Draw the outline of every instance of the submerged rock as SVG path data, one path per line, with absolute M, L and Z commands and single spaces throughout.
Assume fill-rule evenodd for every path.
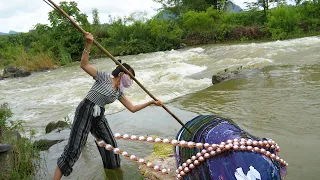
M 30 75 L 31 75 L 31 73 L 22 69 L 20 69 L 16 67 L 15 67 L 7 66 L 9 67 L 5 67 L 3 71 L 2 78 L 6 78 L 21 77 L 26 77 Z
M 69 127 L 69 124 L 65 121 L 52 122 L 54 121 L 50 122 L 46 127 L 45 130 L 46 134 L 51 132 L 57 129 L 64 129 Z
M 221 82 L 229 80 L 234 79 L 244 78 L 249 76 L 260 71 L 260 70 L 256 68 L 250 69 L 245 69 L 241 66 L 236 69 L 237 70 L 233 70 L 225 69 L 225 70 L 214 75 L 212 75 L 212 84 L 217 84 Z

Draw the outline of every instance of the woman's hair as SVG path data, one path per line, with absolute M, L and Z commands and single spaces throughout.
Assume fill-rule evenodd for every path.
M 122 72 L 126 73 L 124 69 L 119 65 L 112 71 L 112 75 L 115 77 L 119 77 L 117 76 Z M 131 66 L 125 63 L 122 63 L 123 66 L 129 71 L 130 71 L 133 76 L 135 76 L 135 72 L 131 67 Z M 121 62 L 120 58 L 118 61 L 121 63 Z

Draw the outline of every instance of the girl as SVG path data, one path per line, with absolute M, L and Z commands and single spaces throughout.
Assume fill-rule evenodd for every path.
M 124 88 L 129 88 L 133 82 L 129 75 L 118 65 L 112 73 L 113 79 L 110 74 L 96 69 L 94 66 L 90 65 L 88 60 L 91 47 L 93 43 L 93 37 L 88 31 L 85 35 L 85 48 L 82 55 L 80 67 L 91 76 L 95 79 L 95 82 L 85 98 L 77 107 L 68 143 L 65 147 L 61 156 L 58 160 L 53 180 L 60 179 L 62 175 L 67 176 L 72 172 L 72 167 L 79 157 L 83 146 L 86 142 L 89 131 L 97 138 L 101 139 L 115 147 L 117 147 L 117 145 L 112 132 L 104 115 L 105 105 L 113 102 L 117 99 L 129 110 L 134 113 L 152 104 L 162 106 L 162 102 L 153 100 L 139 105 L 133 105 L 131 101 L 123 95 Z M 119 155 L 113 153 L 113 151 L 108 151 L 104 148 L 97 145 L 104 164 L 105 169 L 120 169 L 120 160 Z M 135 77 L 135 71 L 127 64 L 123 62 L 123 66 Z

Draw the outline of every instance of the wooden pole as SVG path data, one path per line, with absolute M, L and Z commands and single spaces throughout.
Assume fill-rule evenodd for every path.
M 115 59 L 111 53 L 110 53 L 104 48 L 95 40 L 93 40 L 93 44 L 94 44 L 102 51 L 107 55 L 128 74 L 143 90 L 152 98 L 157 101 L 157 100 L 142 84 L 126 69 L 119 61 Z M 57 10 L 69 20 L 71 24 L 72 24 L 83 34 L 87 33 L 66 13 L 65 13 L 63 9 L 62 9 L 51 0 L 46 0 L 48 1 L 54 6 L 56 10 Z M 162 107 L 173 117 L 190 133 L 192 134 L 192 132 L 182 123 L 180 119 L 176 116 L 164 105 Z M 47 2 L 45 0 L 43 1 Z

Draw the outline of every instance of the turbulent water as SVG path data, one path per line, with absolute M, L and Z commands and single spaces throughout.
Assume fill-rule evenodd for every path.
M 320 37 L 308 37 L 299 39 L 262 43 L 211 45 L 161 52 L 120 57 L 123 61 L 128 63 L 135 69 L 137 79 L 156 97 L 164 102 L 184 123 L 199 114 L 215 114 L 233 119 L 243 129 L 256 136 L 272 138 L 281 146 L 280 156 L 289 163 L 287 179 L 297 180 L 304 179 L 318 179 L 320 174 L 317 168 L 320 161 L 318 154 L 320 135 Z M 82 100 L 93 83 L 92 79 L 77 66 L 43 72 L 33 73 L 30 77 L 15 79 L 7 79 L 0 82 L 0 103 L 8 102 L 14 114 L 13 120 L 20 119 L 27 121 L 27 128 L 36 129 L 40 137 L 44 132 L 44 127 L 51 121 L 64 120 L 67 116 L 72 120 L 75 107 Z M 174 138 L 180 126 L 172 117 L 159 107 L 151 107 L 134 114 L 123 110 L 121 103 L 117 102 L 106 106 L 106 112 L 110 125 L 114 132 L 142 135 L 150 134 L 165 137 Z M 74 172 L 68 179 L 98 179 L 103 177 L 102 164 L 92 139 L 90 139 L 75 167 Z M 226 69 L 235 69 L 239 67 L 249 70 L 246 76 L 211 86 L 211 75 Z M 49 180 L 54 170 L 56 162 L 66 142 L 53 146 L 48 154 L 44 155 L 46 159 L 42 167 L 42 176 Z M 133 154 L 144 156 L 152 153 L 152 146 L 148 144 L 138 144 L 119 141 L 119 147 L 127 150 Z M 136 84 L 125 95 L 136 104 L 150 100 L 149 96 Z M 135 164 L 124 159 L 123 163 L 124 179 L 139 179 L 140 175 Z M 116 65 L 109 59 L 99 59 L 91 61 L 100 70 L 111 71 Z M 67 137 L 68 133 L 63 134 Z

